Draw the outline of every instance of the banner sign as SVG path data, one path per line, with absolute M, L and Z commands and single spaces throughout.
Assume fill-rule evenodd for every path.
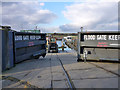
M 40 40 L 41 39 L 41 35 L 15 35 L 15 41 L 24 40 Z
M 120 35 L 84 35 L 84 40 L 106 40 L 104 41 L 109 40 L 120 40 Z
M 113 35 L 108 34 L 110 35 L 106 34 L 108 35 L 103 34 L 102 36 L 102 34 L 98 35 L 97 33 L 97 35 L 93 34 L 88 35 L 84 34 L 81 34 L 81 45 L 83 46 L 96 47 L 120 47 L 120 45 L 118 41 L 120 40 L 120 35 L 118 34 L 114 35 L 112 34 Z

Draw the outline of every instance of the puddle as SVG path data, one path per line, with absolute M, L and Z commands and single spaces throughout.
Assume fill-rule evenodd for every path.
M 64 48 L 64 52 L 70 52 L 71 53 L 76 52 L 76 51 L 68 47 L 65 43 L 64 41 L 63 44 L 64 44 L 66 48 Z M 57 41 L 58 47 L 61 47 L 62 45 L 62 41 Z M 62 53 L 62 51 L 63 53 L 62 48 L 57 49 L 59 50 L 59 53 Z

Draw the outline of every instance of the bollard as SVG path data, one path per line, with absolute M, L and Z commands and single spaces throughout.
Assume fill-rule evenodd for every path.
M 87 50 L 84 51 L 84 57 L 83 55 L 84 59 L 84 62 L 86 62 L 87 58 Z
M 64 51 L 64 45 L 62 40 L 62 51 Z
M 64 45 L 62 45 L 62 51 L 64 51 Z

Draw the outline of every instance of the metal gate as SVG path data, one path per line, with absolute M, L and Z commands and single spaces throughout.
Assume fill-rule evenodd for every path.
M 15 63 L 17 63 L 27 59 L 35 58 L 39 58 L 39 56 L 41 56 L 45 57 L 46 53 L 46 34 L 40 33 L 29 33 L 15 32 L 14 34 L 15 42 L 14 40 L 15 54 Z
M 19 32 L 15 32 L 11 30 L 0 30 L 0 34 L 1 38 L 0 40 L 2 48 L 2 56 L 1 54 L 2 58 L 1 60 L 2 64 L 2 71 L 3 71 L 12 67 L 17 63 L 21 62 L 21 61 L 34 58 L 38 59 L 39 57 L 40 56 L 45 57 L 46 55 L 46 34 L 44 33 L 29 33 Z
M 118 32 L 86 32 L 88 33 L 82 32 L 84 33 L 78 32 L 78 60 L 76 61 L 85 60 L 107 60 L 118 61 L 120 60 L 119 55 L 120 49 L 120 45 L 118 41 L 120 40 L 120 33 Z

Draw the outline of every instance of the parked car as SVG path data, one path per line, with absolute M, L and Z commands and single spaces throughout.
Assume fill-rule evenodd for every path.
M 56 38 L 52 38 L 54 37 L 50 38 L 48 46 L 48 53 L 52 52 L 56 52 L 57 54 L 58 50 L 58 46 L 57 43 Z

